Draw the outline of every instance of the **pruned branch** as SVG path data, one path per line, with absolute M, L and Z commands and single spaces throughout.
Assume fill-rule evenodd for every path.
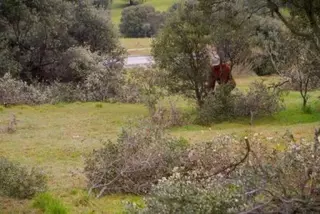
M 204 179 L 215 176 L 221 173 L 225 173 L 224 172 L 228 175 L 234 171 L 234 170 L 246 161 L 249 156 L 249 155 L 251 151 L 251 147 L 249 141 L 247 137 L 245 137 L 246 148 L 246 152 L 244 156 L 237 162 L 232 163 L 224 167 L 223 167 L 210 175 L 198 177 L 198 179 Z
M 270 85 L 268 88 L 269 89 L 273 88 L 274 89 L 278 88 L 284 85 L 289 82 L 291 82 L 289 80 L 285 80 L 285 81 L 275 84 Z

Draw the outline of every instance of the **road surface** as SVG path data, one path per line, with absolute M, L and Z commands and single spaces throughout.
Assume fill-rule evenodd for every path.
M 129 67 L 144 66 L 152 65 L 154 62 L 153 58 L 150 56 L 130 56 L 126 58 L 124 64 L 125 67 Z

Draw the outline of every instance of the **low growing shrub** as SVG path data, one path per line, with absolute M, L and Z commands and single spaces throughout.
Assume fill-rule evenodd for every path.
M 208 95 L 203 105 L 199 110 L 198 115 L 198 122 L 201 124 L 206 125 L 211 123 L 215 121 L 216 122 L 221 122 L 227 120 L 229 120 L 235 117 L 234 112 L 235 107 L 236 103 L 236 99 L 239 99 L 242 95 L 239 93 L 228 93 L 228 91 L 226 87 L 221 86 L 217 88 L 217 90 L 212 94 Z
M 4 77 L 0 78 L 0 104 L 5 106 L 25 104 L 30 105 L 34 105 L 48 103 L 55 104 L 60 102 L 93 101 L 108 101 L 113 100 L 121 102 L 126 102 L 133 103 L 141 101 L 140 91 L 135 83 L 133 84 L 125 81 L 123 74 L 117 70 L 110 70 L 107 69 L 103 70 L 94 71 L 87 75 L 83 82 L 75 83 L 64 83 L 55 81 L 49 85 L 37 83 L 38 84 L 30 84 L 14 78 L 8 73 L 4 75 Z
M 183 179 L 179 173 L 176 173 L 167 179 L 165 178 L 159 181 L 159 183 L 153 187 L 149 195 L 145 199 L 146 208 L 137 207 L 132 203 L 126 203 L 126 210 L 128 214 L 136 213 L 137 214 L 154 214 L 152 213 L 163 214 L 171 213 L 182 214 L 207 213 L 222 214 L 235 213 L 235 210 L 239 210 L 241 203 L 236 194 L 234 194 L 237 190 L 230 185 L 229 187 L 210 187 L 204 188 L 196 182 L 191 180 Z
M 68 210 L 63 203 L 59 200 L 53 197 L 51 194 L 47 193 L 41 193 L 34 198 L 33 203 L 33 207 L 41 209 L 45 214 L 67 214 L 68 212 Z
M 309 142 L 303 139 L 299 142 L 294 142 L 292 136 L 288 135 L 277 137 L 263 137 L 257 133 L 245 140 L 246 152 L 242 152 L 234 148 L 245 144 L 229 136 L 223 137 L 208 143 L 194 145 L 194 150 L 198 157 L 196 167 L 176 169 L 171 177 L 161 179 L 152 189 L 149 195 L 145 196 L 145 207 L 139 207 L 129 204 L 128 209 L 131 213 L 248 213 L 252 214 L 277 213 L 281 214 L 296 213 L 309 213 L 314 214 L 319 213 L 320 207 L 319 201 L 320 185 L 320 129 L 315 132 L 314 142 Z M 212 161 L 221 164 L 211 164 Z M 206 165 L 212 168 L 201 167 Z
M 165 128 L 175 127 L 184 125 L 188 120 L 188 115 L 178 108 L 176 104 L 173 100 L 169 100 L 169 101 L 168 105 L 165 105 L 157 104 L 153 112 L 151 112 L 151 119 L 153 123 L 163 126 Z
M 262 82 L 253 82 L 250 86 L 246 94 L 239 91 L 235 91 L 229 94 L 224 86 L 220 86 L 214 93 L 208 96 L 198 114 L 198 122 L 205 125 L 209 124 L 213 122 L 219 122 L 239 117 L 250 117 L 252 123 L 254 117 L 271 115 L 279 111 L 283 108 L 282 90 L 279 88 L 269 87 Z
M 33 197 L 36 193 L 43 192 L 45 191 L 47 187 L 46 178 L 44 174 L 38 170 L 34 168 L 29 169 L 18 164 L 10 161 L 0 156 L 0 194 L 10 197 L 18 198 L 22 199 L 29 198 Z
M 11 115 L 10 119 L 7 124 L 8 125 L 2 126 L 0 126 L 0 134 L 3 133 L 7 133 L 11 134 L 15 132 L 16 132 L 17 128 L 17 120 L 15 115 L 13 115 L 15 114 Z
M 7 73 L 1 78 L 0 79 L 0 104 L 4 105 L 23 104 L 39 104 L 44 102 L 45 98 L 41 92 L 41 91 L 37 89 L 37 88 L 22 81 L 14 79 L 9 73 Z
M 161 178 L 170 175 L 173 167 L 182 165 L 180 159 L 186 151 L 187 141 L 180 139 L 176 139 L 166 135 L 162 127 L 147 121 L 142 121 L 135 125 L 130 125 L 124 128 L 118 137 L 117 142 L 108 142 L 100 149 L 95 151 L 86 159 L 85 166 L 85 173 L 88 180 L 88 184 L 89 192 L 96 192 L 98 197 L 110 193 L 130 193 L 139 194 L 149 192 L 151 186 Z

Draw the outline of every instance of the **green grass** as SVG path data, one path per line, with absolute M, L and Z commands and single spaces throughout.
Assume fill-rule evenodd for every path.
M 6 125 L 12 113 L 16 115 L 18 121 L 17 132 L 10 134 L 0 132 L 0 155 L 7 157 L 11 160 L 18 161 L 26 165 L 41 167 L 48 176 L 50 193 L 61 200 L 70 209 L 70 213 L 120 213 L 123 209 L 121 201 L 126 200 L 138 201 L 142 199 L 136 196 L 120 195 L 114 195 L 98 199 L 87 195 L 85 178 L 82 173 L 84 157 L 94 149 L 100 147 L 103 141 L 110 139 L 115 139 L 125 121 L 130 118 L 142 117 L 147 115 L 147 110 L 143 105 L 137 104 L 84 103 L 33 106 L 17 106 L 9 108 L 0 107 L 0 126 Z M 284 133 L 288 129 L 292 131 L 296 137 L 311 137 L 315 128 L 320 125 L 320 110 L 319 91 L 311 93 L 310 105 L 313 111 L 309 114 L 304 113 L 301 109 L 301 100 L 298 92 L 290 92 L 285 98 L 286 109 L 270 117 L 258 118 L 254 121 L 254 125 L 250 127 L 248 118 L 225 122 L 206 127 L 193 125 L 189 125 L 171 130 L 172 135 L 183 137 L 193 142 L 199 142 L 209 140 L 218 134 L 231 133 L 242 135 L 259 132 L 267 136 Z M 24 211 L 31 214 L 36 211 L 30 204 L 29 200 L 21 201 L 0 197 L 0 213 L 20 213 Z M 237 78 L 237 85 L 243 90 L 247 89 L 249 83 L 260 78 L 254 76 Z M 187 111 L 192 111 L 192 104 L 180 98 L 178 102 L 179 106 Z M 269 77 L 267 81 L 273 81 L 276 77 Z
M 120 38 L 121 45 L 126 49 L 128 54 L 132 56 L 143 55 L 150 55 L 151 45 L 152 40 L 149 38 Z
M 150 55 L 151 45 L 151 39 L 149 38 L 121 38 L 120 41 L 122 45 L 125 49 L 127 49 L 128 54 L 132 56 L 143 55 Z M 123 10 L 126 6 L 127 8 L 129 0 L 114 0 L 111 11 L 112 20 L 115 26 L 118 27 L 120 22 L 122 9 Z M 170 7 L 171 7 L 173 3 L 178 1 L 180 0 L 148 0 L 143 4 L 148 4 L 154 6 L 156 10 L 161 11 L 165 11 Z
M 48 193 L 44 193 L 40 194 L 36 197 L 35 198 L 33 203 L 33 207 L 37 208 L 41 210 L 46 214 L 65 214 L 69 213 L 68 210 L 59 199 L 54 198 L 53 196 Z
M 117 26 L 120 22 L 121 17 L 121 13 L 124 8 L 128 6 L 129 0 L 114 0 L 112 6 L 111 14 L 113 23 Z M 161 11 L 165 11 L 174 4 L 173 3 L 177 2 L 177 0 L 145 0 L 147 1 L 143 4 L 146 4 L 154 6 L 156 10 Z
M 151 45 L 151 39 L 147 38 L 121 38 L 120 41 L 122 45 L 125 49 L 127 49 L 128 54 L 132 56 L 143 55 L 150 55 Z M 120 22 L 122 10 L 126 7 L 128 7 L 128 4 L 129 0 L 114 0 L 112 5 L 111 12 L 112 21 L 117 28 L 118 28 Z M 170 7 L 176 2 L 180 0 L 145 0 L 147 1 L 143 4 L 146 4 L 154 6 L 156 10 L 161 11 L 165 11 Z

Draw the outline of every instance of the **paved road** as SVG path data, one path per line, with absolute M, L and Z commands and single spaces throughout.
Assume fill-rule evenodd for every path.
M 145 66 L 153 64 L 154 62 L 153 58 L 150 56 L 130 56 L 126 59 L 125 60 L 125 67 L 143 66 Z

